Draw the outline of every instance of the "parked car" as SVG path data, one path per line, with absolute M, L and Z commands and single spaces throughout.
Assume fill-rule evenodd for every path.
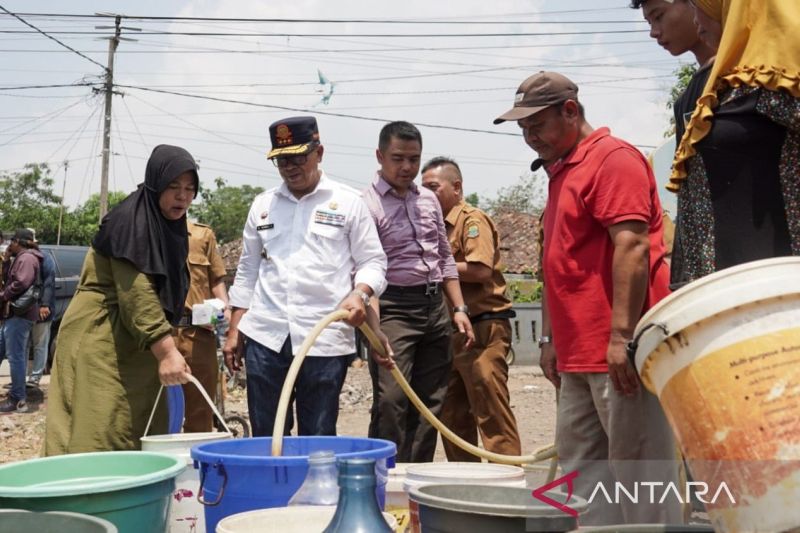
M 63 316 L 74 294 L 78 284 L 83 264 L 89 247 L 85 246 L 49 245 L 41 244 L 40 251 L 44 254 L 50 254 L 54 260 L 56 267 L 55 294 L 56 301 L 53 320 L 51 327 L 51 332 L 48 361 L 46 371 L 49 372 L 55 350 L 57 334 Z

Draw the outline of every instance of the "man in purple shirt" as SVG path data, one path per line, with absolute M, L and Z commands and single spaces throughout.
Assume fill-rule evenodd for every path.
M 469 346 L 474 340 L 468 310 L 463 301 L 456 267 L 447 236 L 440 205 L 432 192 L 413 183 L 420 167 L 422 143 L 420 131 L 410 123 L 400 121 L 387 124 L 381 131 L 376 155 L 380 168 L 372 185 L 364 191 L 364 198 L 376 224 L 381 242 L 388 259 L 386 279 L 389 284 L 379 300 L 381 328 L 388 337 L 394 352 L 394 362 L 424 403 L 437 416 L 441 410 L 451 367 L 451 319 L 442 293 L 453 306 L 452 322 Z M 369 436 L 395 441 L 398 462 L 428 462 L 433 460 L 438 433 L 411 405 L 387 368 L 380 366 L 371 358 L 368 363 L 373 383 L 373 399 Z

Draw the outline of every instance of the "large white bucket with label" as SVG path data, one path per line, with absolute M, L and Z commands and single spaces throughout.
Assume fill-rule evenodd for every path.
M 204 507 L 197 499 L 200 483 L 198 470 L 192 467 L 193 460 L 190 455 L 191 448 L 196 445 L 233 438 L 231 432 L 178 433 L 172 434 L 146 436 L 150 425 L 149 421 L 144 435 L 141 439 L 143 451 L 166 453 L 174 455 L 185 461 L 188 466 L 177 478 L 169 509 L 168 528 L 169 533 L 192 533 L 205 532 Z M 193 376 L 190 380 L 196 385 L 211 406 L 216 416 L 226 425 L 200 383 Z
M 635 363 L 646 387 L 658 396 L 696 482 L 705 483 L 708 514 L 717 531 L 784 531 L 800 527 L 800 354 L 800 257 L 785 257 L 752 262 L 718 272 L 687 285 L 652 308 L 639 322 L 634 338 L 639 340 Z

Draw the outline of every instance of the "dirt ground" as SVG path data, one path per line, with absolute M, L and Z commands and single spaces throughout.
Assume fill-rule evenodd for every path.
M 512 406 L 521 432 L 523 455 L 539 448 L 553 443 L 555 426 L 555 399 L 554 388 L 543 377 L 538 367 L 526 366 L 511 366 L 509 382 Z M 49 376 L 44 376 L 40 390 L 28 389 L 30 412 L 21 414 L 0 415 L 0 463 L 22 460 L 39 456 L 43 443 L 47 391 L 49 384 Z M 350 368 L 340 399 L 340 413 L 337 432 L 344 435 L 366 436 L 369 420 L 369 411 L 372 399 L 370 378 L 367 366 Z M 236 389 L 228 395 L 225 406 L 227 413 L 247 414 L 246 395 L 244 389 Z M 5 362 L 0 377 L 0 385 L 8 383 L 7 367 Z M 441 441 L 437 447 L 436 460 L 445 460 Z M 6 389 L 0 389 L 4 395 Z

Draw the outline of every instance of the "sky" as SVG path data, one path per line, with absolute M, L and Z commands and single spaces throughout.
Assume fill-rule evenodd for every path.
M 26 164 L 47 162 L 53 170 L 56 194 L 63 189 L 67 205 L 77 206 L 100 189 L 103 98 L 88 86 L 18 89 L 13 87 L 101 82 L 111 30 L 94 28 L 113 26 L 113 18 L 52 16 L 114 13 L 130 16 L 271 19 L 263 22 L 123 19 L 123 34 L 137 41 L 121 41 L 115 58 L 109 189 L 130 192 L 143 180 L 145 163 L 154 145 L 171 143 L 188 149 L 199 162 L 202 186 L 211 186 L 219 176 L 229 184 L 272 187 L 281 183 L 277 171 L 265 156 L 269 146 L 268 124 L 289 116 L 312 114 L 317 118 L 325 151 L 322 165 L 329 177 L 360 189 L 368 186 L 376 171 L 375 149 L 381 125 L 393 119 L 417 123 L 423 136 L 423 160 L 440 155 L 452 157 L 462 166 L 465 192 L 488 198 L 519 180 L 536 156 L 524 143 L 515 122 L 494 126 L 492 120 L 511 107 L 518 84 L 541 69 L 561 72 L 576 82 L 591 126 L 604 127 L 648 153 L 663 143 L 670 116 L 666 103 L 678 66 L 694 61 L 690 54 L 674 58 L 650 39 L 640 11 L 627 8 L 627 0 L 486 0 L 375 2 L 336 0 L 295 0 L 291 2 L 224 0 L 101 1 L 0 0 L 0 5 L 87 57 L 72 52 L 8 15 L 0 14 L 0 173 L 17 172 Z M 335 83 L 329 101 L 322 102 L 331 85 L 319 85 L 318 70 Z

